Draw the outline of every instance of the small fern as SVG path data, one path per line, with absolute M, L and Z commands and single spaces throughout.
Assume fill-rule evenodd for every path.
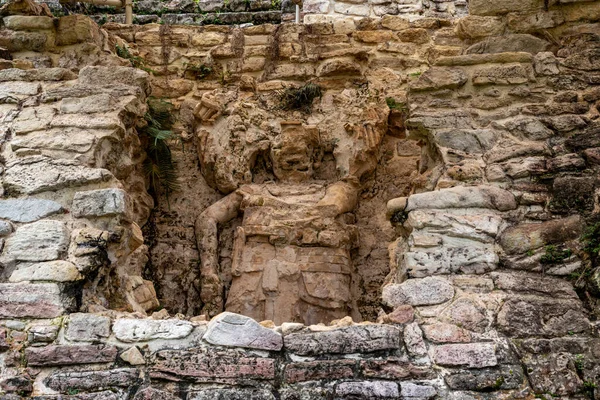
M 145 61 L 142 57 L 132 55 L 128 48 L 125 46 L 119 46 L 118 43 L 115 47 L 117 56 L 121 58 L 127 59 L 130 63 L 132 67 L 140 69 L 146 72 L 154 74 L 155 71 L 145 66 Z
M 173 107 L 171 103 L 162 100 L 148 99 L 149 110 L 145 116 L 147 124 L 140 132 L 142 136 L 146 138 L 147 142 L 146 148 L 147 156 L 144 165 L 144 169 L 150 188 L 157 196 L 163 193 L 169 203 L 169 195 L 179 189 L 179 183 L 177 177 L 176 169 L 177 165 L 172 156 L 171 150 L 168 144 L 169 140 L 176 138 L 174 133 L 171 129 L 173 122 L 171 111 Z

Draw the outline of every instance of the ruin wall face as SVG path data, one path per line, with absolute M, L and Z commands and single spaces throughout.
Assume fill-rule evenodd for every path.
M 600 96 L 600 2 L 469 1 L 469 15 L 391 15 L 361 19 L 327 15 L 324 8 L 300 24 L 238 26 L 122 25 L 108 22 L 101 27 L 83 14 L 55 18 L 23 15 L 7 9 L 0 28 L 0 191 L 0 399 L 79 399 L 600 399 L 600 372 L 598 235 L 600 147 L 599 106 Z M 173 121 L 168 142 L 179 185 L 168 195 L 149 184 L 148 160 L 158 142 L 148 134 L 154 105 L 166 103 Z M 283 95 L 311 81 L 321 92 L 297 111 L 286 109 Z M 454 11 L 459 1 L 444 3 Z

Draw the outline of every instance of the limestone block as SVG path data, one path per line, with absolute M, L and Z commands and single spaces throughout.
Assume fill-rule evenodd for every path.
M 458 36 L 463 39 L 472 39 L 500 35 L 503 33 L 505 27 L 505 23 L 502 18 L 496 17 L 485 17 L 473 15 L 459 19 L 455 29 Z
M 144 387 L 137 392 L 133 398 L 133 400 L 179 400 L 179 397 L 177 397 L 168 392 L 160 390 L 150 387 Z
M 426 192 L 413 195 L 409 197 L 406 211 L 410 211 L 418 209 L 434 209 L 457 208 L 483 208 L 496 209 L 500 211 L 506 211 L 516 209 L 517 205 L 513 194 L 507 191 L 494 186 L 485 185 L 481 185 L 476 187 L 470 187 L 462 186 L 430 192 Z
M 41 90 L 41 85 L 37 82 L 16 82 L 11 81 L 7 82 L 0 82 L 0 97 L 4 98 L 8 98 L 12 96 L 18 96 L 24 98 L 31 96 L 37 95 Z
M 71 391 L 95 391 L 102 388 L 121 387 L 125 388 L 133 386 L 140 381 L 139 376 L 139 372 L 133 368 L 117 368 L 115 369 L 100 371 L 62 371 L 58 370 L 49 375 L 44 381 L 45 385 L 54 390 L 64 393 Z
M 529 80 L 533 81 L 533 68 L 529 65 L 513 64 L 511 65 L 502 65 L 481 67 L 473 72 L 472 79 L 474 85 L 485 85 L 489 84 L 502 85 L 511 85 L 527 83 Z
M 131 365 L 145 365 L 145 360 L 143 356 L 139 350 L 136 346 L 134 346 L 123 352 L 120 356 L 121 359 Z
M 525 33 L 534 32 L 543 29 L 550 29 L 562 24 L 564 21 L 564 15 L 559 11 L 545 11 L 520 13 L 509 13 L 507 16 L 507 24 L 509 29 L 517 33 Z
M 110 189 L 102 189 L 75 193 L 71 211 L 74 216 L 79 218 L 84 217 L 97 217 L 117 215 L 123 215 L 127 213 L 128 205 L 128 198 L 125 190 L 112 188 Z
M 368 4 L 350 4 L 338 2 L 334 2 L 334 12 L 345 15 L 368 16 L 370 11 L 370 8 Z
M 383 288 L 382 298 L 384 302 L 391 307 L 395 307 L 406 304 L 414 306 L 440 304 L 452 299 L 454 295 L 454 289 L 452 285 L 444 279 L 433 277 L 410 279 L 400 284 L 394 284 L 388 285 Z
M 62 98 L 60 105 L 60 112 L 64 114 L 89 113 L 100 113 L 113 111 L 116 105 L 116 100 L 108 93 L 102 93 L 80 98 Z
M 33 343 L 38 342 L 53 342 L 57 337 L 60 326 L 56 325 L 35 325 L 30 327 L 28 331 L 28 340 Z
M 3 18 L 4 24 L 7 29 L 14 30 L 29 30 L 33 31 L 42 30 L 54 30 L 54 25 L 52 17 L 42 16 L 34 16 L 14 15 Z
M 470 332 L 455 325 L 444 323 L 436 323 L 429 325 L 423 325 L 422 329 L 426 338 L 430 341 L 436 343 L 450 343 L 471 342 L 471 336 Z
M 64 336 L 69 340 L 74 341 L 97 341 L 107 338 L 110 334 L 110 318 L 104 316 L 82 313 L 76 313 L 69 316 L 67 328 Z
M 25 267 L 21 267 L 13 271 L 9 279 L 10 282 L 39 281 L 69 282 L 84 279 L 75 265 L 71 262 L 60 260 L 53 261 L 50 261 L 38 263 Z
M 101 345 L 50 345 L 43 347 L 30 347 L 25 350 L 25 355 L 29 366 L 51 366 L 66 365 L 85 364 L 114 362 L 117 354 L 117 348 L 113 346 Z
M 189 335 L 193 329 L 193 325 L 187 321 L 171 319 L 169 320 L 143 320 L 122 318 L 115 321 L 113 325 L 113 331 L 117 339 L 126 342 L 135 342 L 159 339 L 176 339 L 183 338 Z
M 216 400 L 214 399 L 240 400 L 256 399 L 267 400 L 276 400 L 275 396 L 270 391 L 266 389 L 264 389 L 230 388 L 232 389 L 222 388 L 210 388 L 199 391 L 190 392 L 188 396 L 188 400 Z
M 468 81 L 468 77 L 462 70 L 454 68 L 433 67 L 421 74 L 417 81 L 412 83 L 410 87 L 414 91 L 438 90 L 443 89 L 455 89 L 463 85 Z
M 251 318 L 229 312 L 225 312 L 212 319 L 203 338 L 206 341 L 212 344 L 233 347 L 241 347 L 264 350 L 273 350 L 277 351 L 281 349 L 283 345 L 282 335 L 270 329 L 265 328 Z
M 425 400 L 430 399 L 436 396 L 437 392 L 435 388 L 431 386 L 425 385 L 416 384 L 411 382 L 400 382 L 401 390 L 401 394 L 403 399 L 412 399 Z
M 550 48 L 551 44 L 548 41 L 541 39 L 529 34 L 505 34 L 505 35 L 494 37 L 493 40 L 486 39 L 467 48 L 466 53 L 469 54 L 499 53 L 512 52 L 523 52 L 530 53 L 534 55 L 540 52 L 543 52 Z
M 423 356 L 427 354 L 427 349 L 424 342 L 423 337 L 423 333 L 419 326 L 417 322 L 412 322 L 405 327 L 404 334 L 404 342 L 406 347 L 408 351 L 412 356 L 419 357 Z
M 12 68 L 0 70 L 0 82 L 15 81 L 24 81 L 28 82 L 37 81 L 53 81 L 74 80 L 78 76 L 68 69 L 55 67 L 57 68 L 38 68 L 25 70 L 23 69 Z
M 15 222 L 24 223 L 33 222 L 46 217 L 63 211 L 62 206 L 58 203 L 51 200 L 30 198 L 18 199 L 8 199 L 0 200 L 0 218 L 6 219 Z
M 302 10 L 304 13 L 323 14 L 327 14 L 329 10 L 329 4 L 330 4 L 329 0 L 309 0 L 307 1 L 303 1 L 302 6 Z
M 410 19 L 399 16 L 386 15 L 381 18 L 381 23 L 383 27 L 394 31 L 398 31 L 410 28 Z
M 287 364 L 285 368 L 284 377 L 286 383 L 292 383 L 308 381 L 313 381 L 323 379 L 343 379 L 351 378 L 355 375 L 353 369 L 356 363 L 354 360 L 321 360 L 317 361 L 298 362 Z
M 498 361 L 495 352 L 495 345 L 492 343 L 471 343 L 467 344 L 450 344 L 434 346 L 433 354 L 434 362 L 443 366 L 450 366 L 476 368 L 491 367 L 497 365 Z
M 398 385 L 394 382 L 382 381 L 361 381 L 359 382 L 343 382 L 338 384 L 336 388 L 336 395 L 343 397 L 352 397 L 374 399 L 384 399 L 388 398 L 395 399 L 399 398 L 400 394 L 398 389 Z
M 59 18 L 57 27 L 55 44 L 58 46 L 65 46 L 84 42 L 93 43 L 101 47 L 103 37 L 99 27 L 96 23 L 94 23 L 88 16 L 75 14 Z
M 4 255 L 7 259 L 19 261 L 43 261 L 56 260 L 65 254 L 69 243 L 69 233 L 64 223 L 59 221 L 47 220 L 41 220 L 28 225 L 21 226 L 16 230 L 14 234 L 7 239 Z
M 527 337 L 531 336 L 558 337 L 575 333 L 590 332 L 590 324 L 578 299 L 563 299 L 545 298 L 524 295 L 510 298 L 503 305 L 497 316 L 497 323 L 500 331 L 512 337 Z
M 469 11 L 471 15 L 499 15 L 511 12 L 517 12 L 541 10 L 544 6 L 544 0 L 508 0 L 493 2 L 495 1 L 483 0 L 471 0 L 469 4 Z
M 80 70 L 78 83 L 84 85 L 90 85 L 96 87 L 104 87 L 113 85 L 116 83 L 139 86 L 147 94 L 150 92 L 149 79 L 148 73 L 136 68 L 128 67 L 117 67 L 113 66 L 109 67 L 99 66 L 86 66 Z
M 215 380 L 242 379 L 271 380 L 275 378 L 275 359 L 265 358 L 247 354 L 234 349 L 223 350 L 212 347 L 197 347 L 192 349 L 180 350 L 161 350 L 155 354 L 149 376 L 165 376 L 164 374 L 176 377 L 184 377 L 195 382 L 215 382 Z
M 523 369 L 518 365 L 504 365 L 497 368 L 488 368 L 472 370 L 463 370 L 455 372 L 445 376 L 444 379 L 450 388 L 457 390 L 468 390 L 479 391 L 516 389 L 521 386 L 524 378 Z M 551 392 L 556 394 L 556 391 Z
M 579 215 L 575 215 L 570 217 L 544 222 L 540 224 L 530 224 L 524 223 L 509 228 L 504 231 L 500 237 L 499 242 L 506 253 L 511 254 L 521 254 L 531 250 L 536 249 L 549 244 L 560 243 L 578 238 L 581 234 L 582 230 L 582 224 Z
M 26 51 L 41 52 L 46 49 L 47 35 L 43 33 L 38 32 L 14 31 L 4 30 L 0 32 L 0 46 L 1 46 L 10 52 L 19 52 Z
M 328 353 L 357 353 L 399 348 L 401 331 L 397 327 L 385 325 L 367 325 L 363 326 L 353 326 L 335 329 L 326 332 L 306 333 L 293 333 L 284 337 L 284 347 L 289 351 L 303 355 L 308 355 Z
M 7 166 L 4 178 L 5 189 L 9 189 L 19 193 L 31 194 L 48 191 L 61 189 L 69 186 L 80 186 L 108 180 L 113 176 L 108 170 L 83 166 L 72 160 L 51 160 L 44 158 L 33 157 L 29 159 L 21 160 Z
M 499 258 L 495 251 L 493 243 L 485 244 L 478 241 L 461 238 L 454 238 L 447 236 L 439 237 L 428 235 L 419 236 L 415 235 L 411 238 L 421 247 L 411 247 L 410 251 L 406 252 L 401 265 L 410 277 L 419 278 L 434 275 L 454 273 L 479 274 L 495 270 L 498 264 Z

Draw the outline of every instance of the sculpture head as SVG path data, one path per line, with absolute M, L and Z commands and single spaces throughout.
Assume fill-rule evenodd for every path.
M 306 125 L 302 125 L 300 121 L 282 121 L 281 126 L 281 134 L 273 139 L 271 144 L 270 155 L 273 167 L 273 172 L 277 179 L 283 181 L 301 182 L 311 179 L 313 175 L 313 166 L 316 150 L 318 143 L 318 129 L 314 126 Z

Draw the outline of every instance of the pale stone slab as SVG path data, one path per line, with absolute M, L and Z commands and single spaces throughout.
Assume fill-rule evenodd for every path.
M 83 313 L 75 313 L 70 315 L 65 335 L 68 340 L 75 341 L 95 341 L 107 338 L 110 334 L 110 318 L 98 315 Z
M 382 297 L 384 302 L 392 307 L 396 307 L 404 304 L 408 304 L 413 306 L 432 305 L 443 303 L 453 298 L 454 294 L 454 289 L 452 285 L 444 279 L 433 277 L 428 277 L 420 279 L 410 279 L 400 284 L 392 284 L 384 287 Z
M 235 347 L 241 347 L 265 350 L 273 350 L 277 351 L 281 349 L 283 345 L 283 340 L 282 335 L 272 330 L 262 326 L 251 318 L 237 314 L 228 312 L 224 312 L 215 317 L 209 324 L 203 339 L 211 344 Z
M 62 295 L 60 288 L 57 284 L 51 283 L 35 284 L 31 283 L 2 283 L 0 286 L 0 317 L 7 318 L 54 318 L 65 313 L 66 310 L 74 305 L 74 299 Z
M 193 331 L 193 326 L 190 322 L 186 321 L 172 319 L 170 320 L 149 320 L 127 319 L 117 319 L 113 325 L 113 331 L 117 339 L 126 342 L 135 342 L 152 340 L 157 339 L 179 339 L 187 336 Z
M 514 209 L 517 207 L 516 201 L 513 194 L 508 191 L 493 186 L 481 185 L 482 186 L 472 187 L 461 186 L 435 191 L 416 194 L 409 197 L 406 211 L 410 211 L 418 209 L 434 209 L 457 208 L 482 208 L 497 209 L 501 211 L 506 211 Z
M 59 221 L 47 220 L 43 220 L 30 224 L 19 227 L 13 235 L 6 240 L 5 257 L 12 260 L 23 261 L 47 261 L 59 259 L 66 251 L 69 243 L 69 233 L 64 223 Z
M 125 214 L 127 210 L 127 196 L 126 192 L 120 189 L 102 189 L 75 193 L 72 206 L 72 214 L 76 217 L 97 217 L 114 215 Z
M 424 400 L 432 398 L 436 396 L 437 392 L 435 388 L 431 386 L 425 385 L 419 385 L 409 382 L 400 382 L 401 390 L 401 394 L 403 399 L 413 399 Z
M 398 385 L 394 382 L 382 381 L 365 381 L 361 382 L 344 382 L 339 384 L 336 389 L 336 394 L 339 396 L 358 396 L 361 398 L 377 399 L 386 398 L 391 398 L 395 399 L 399 398 L 400 394 L 398 389 Z
M 492 367 L 498 364 L 495 352 L 495 345 L 492 343 L 470 343 L 468 344 L 452 344 L 442 345 L 434 347 L 434 360 L 437 364 L 445 366 L 460 366 L 472 368 Z
M 10 199 L 0 200 L 0 218 L 6 219 L 15 222 L 24 223 L 33 222 L 51 215 L 58 213 L 62 211 L 62 206 L 58 203 L 51 200 L 31 198 L 26 198 L 24 199 Z
M 84 278 L 73 263 L 61 260 L 56 260 L 47 262 L 37 263 L 27 267 L 17 269 L 10 275 L 9 282 L 38 281 L 68 282 L 80 280 Z

